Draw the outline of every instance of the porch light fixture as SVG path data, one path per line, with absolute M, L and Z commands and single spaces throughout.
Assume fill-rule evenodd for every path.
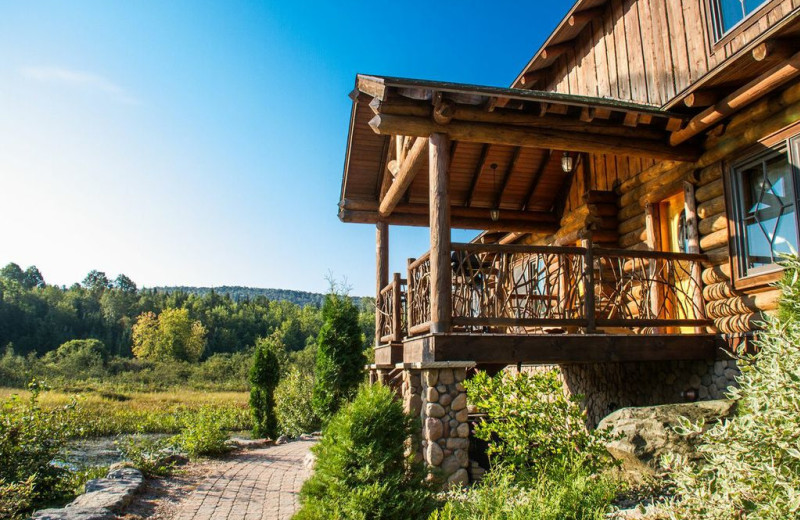
M 574 167 L 574 158 L 566 152 L 564 152 L 561 159 L 561 165 L 563 172 L 568 174 L 572 172 Z
M 498 221 L 500 217 L 500 210 L 498 206 L 496 206 L 490 209 L 490 217 L 492 221 Z M 490 167 L 492 169 L 493 183 L 493 191 L 496 191 L 496 170 L 498 165 L 495 163 L 491 163 Z

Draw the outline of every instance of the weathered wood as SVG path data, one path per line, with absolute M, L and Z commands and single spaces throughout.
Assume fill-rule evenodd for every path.
M 570 27 L 579 27 L 584 25 L 595 19 L 602 17 L 605 11 L 605 6 L 598 6 L 600 7 L 590 8 L 575 12 L 574 14 L 568 17 L 567 22 Z
M 714 320 L 715 326 L 720 333 L 732 333 L 747 332 L 760 329 L 760 325 L 764 322 L 769 311 L 765 312 L 761 312 L 733 315 L 720 318 Z
M 705 307 L 709 317 L 714 319 L 737 315 L 777 309 L 781 294 L 779 290 L 770 291 L 748 295 L 735 296 L 725 299 L 710 301 Z
M 723 263 L 728 261 L 729 257 L 729 253 L 728 244 L 724 245 L 724 246 L 709 250 L 705 252 L 707 258 L 704 262 L 704 266 L 711 266 Z
M 520 209 L 523 211 L 527 211 L 531 199 L 534 195 L 544 173 L 555 156 L 552 150 L 548 150 L 542 160 L 536 171 L 532 177 L 530 185 L 522 201 L 522 205 Z
M 394 273 L 393 278 L 393 290 L 392 294 L 393 300 L 392 312 L 393 328 L 392 332 L 393 338 L 393 342 L 398 342 L 403 339 L 402 322 L 401 316 L 402 312 L 401 294 L 402 288 L 401 277 L 399 273 Z
M 683 187 L 684 197 L 684 208 L 686 227 L 686 239 L 687 253 L 696 254 L 700 253 L 701 245 L 698 227 L 696 195 L 694 185 L 689 182 L 685 182 Z M 692 281 L 692 300 L 696 315 L 695 318 L 705 318 L 704 309 L 704 303 L 702 289 L 703 286 L 701 268 L 700 263 L 696 262 L 692 264 L 690 276 Z M 695 329 L 696 334 L 703 331 L 699 329 Z
M 692 162 L 697 160 L 701 153 L 694 147 L 671 147 L 659 141 L 626 139 L 616 136 L 565 131 L 545 128 L 522 128 L 509 125 L 469 123 L 454 121 L 447 125 L 438 125 L 434 121 L 415 117 L 387 115 L 376 115 L 368 124 L 377 134 L 388 135 L 399 134 L 419 136 L 426 136 L 436 132 L 447 133 L 452 140 L 494 144 L 565 150 L 593 153 L 606 153 L 629 156 Z
M 705 300 L 709 302 L 717 300 L 724 300 L 738 295 L 729 282 L 730 281 L 720 281 L 715 283 L 710 283 L 703 288 L 703 296 Z
M 697 177 L 697 186 L 704 186 L 722 177 L 722 162 L 718 162 L 711 165 L 701 169 Z
M 617 362 L 683 360 L 712 360 L 724 344 L 716 335 L 615 335 L 611 334 L 517 335 L 504 335 L 444 334 L 424 336 L 405 343 L 404 362 L 413 363 L 444 361 L 473 361 L 479 363 L 498 363 L 507 364 L 526 363 L 545 364 L 599 362 Z
M 699 232 L 703 235 L 707 235 L 722 229 L 727 229 L 728 223 L 727 214 L 722 213 L 710 216 L 700 221 L 699 226 Z
M 502 212 L 500 220 L 495 221 L 490 218 L 488 209 L 472 208 L 484 212 L 486 216 L 481 218 L 466 216 L 455 216 L 451 218 L 452 228 L 488 231 L 537 233 L 551 233 L 559 228 L 554 222 L 536 222 L 529 219 L 515 220 L 503 217 Z M 352 210 L 340 209 L 338 218 L 343 222 L 351 223 L 374 224 L 378 222 L 385 222 L 391 225 L 400 225 L 418 227 L 429 227 L 428 215 L 415 213 L 411 214 L 394 211 L 389 217 L 383 217 L 376 211 Z
M 495 197 L 493 207 L 495 208 L 499 208 L 508 185 L 508 183 L 517 165 L 522 149 L 521 147 L 516 147 L 513 152 L 511 159 L 503 175 Z
M 768 59 L 776 61 L 788 58 L 795 52 L 798 47 L 798 42 L 793 40 L 786 40 L 772 39 L 759 43 L 751 52 L 753 59 L 758 62 L 764 61 Z
M 705 185 L 697 189 L 696 196 L 698 201 L 702 203 L 717 197 L 724 193 L 723 179 L 719 178 L 716 180 L 712 181 Z
M 644 213 L 641 213 L 631 218 L 619 223 L 618 232 L 622 235 L 636 230 L 644 227 L 645 225 L 646 218 Z
M 469 190 L 464 205 L 466 207 L 470 207 L 481 175 L 487 161 L 490 145 L 484 144 L 481 149 L 481 153 L 474 172 L 472 178 Z
M 726 205 L 725 197 L 721 195 L 719 196 L 704 202 L 698 205 L 698 217 L 701 219 L 705 219 L 721 213 L 725 211 Z
M 450 236 L 450 224 L 449 169 L 448 160 L 450 144 L 447 135 L 440 133 L 432 133 L 429 140 L 429 180 L 430 230 L 431 322 L 431 331 L 435 333 L 445 333 L 450 331 L 452 315 L 452 284 L 450 260 L 451 243 Z
M 550 45 L 545 48 L 541 51 L 541 55 L 543 59 L 551 59 L 559 56 L 572 49 L 574 45 L 573 42 L 565 42 L 563 43 Z
M 710 284 L 729 281 L 731 276 L 730 265 L 731 264 L 725 263 L 724 264 L 716 265 L 709 267 L 703 270 L 702 275 L 703 282 L 706 284 Z
M 708 235 L 703 236 L 700 241 L 700 246 L 703 251 L 709 251 L 727 245 L 729 241 L 728 229 L 721 229 Z
M 433 114 L 433 118 L 436 123 L 446 125 L 453 119 L 455 111 L 455 105 L 452 101 L 446 100 L 442 100 L 441 102 L 434 106 Z
M 557 217 L 551 212 L 535 211 L 503 210 L 501 216 L 513 221 L 521 221 L 551 223 L 557 223 Z M 455 206 L 451 208 L 451 217 L 462 218 L 488 218 L 490 208 L 467 207 Z M 378 202 L 369 200 L 346 199 L 339 204 L 343 210 L 377 212 L 378 208 Z M 429 211 L 429 205 L 416 203 L 401 203 L 396 207 L 394 212 L 398 214 L 427 216 Z
M 800 74 L 800 52 L 795 54 L 784 62 L 774 67 L 760 76 L 721 100 L 711 107 L 705 110 L 696 116 L 682 129 L 672 133 L 670 143 L 674 145 L 680 145 L 706 129 L 785 83 Z
M 644 170 L 638 174 L 622 182 L 619 186 L 616 191 L 621 194 L 626 193 L 647 183 L 676 168 L 680 163 L 673 161 L 661 161 L 651 167 Z
M 648 237 L 648 231 L 646 227 L 642 227 L 633 231 L 619 236 L 619 246 L 623 248 L 628 248 L 636 244 L 644 242 L 649 242 Z
M 389 275 L 389 262 L 388 258 L 389 250 L 389 232 L 387 223 L 378 222 L 376 226 L 376 302 L 379 300 L 381 291 L 388 283 Z M 377 346 L 381 344 L 382 327 L 380 314 L 376 311 L 375 344 Z
M 544 71 L 540 70 L 541 71 L 535 71 L 529 72 L 523 75 L 520 79 L 520 83 L 523 88 L 531 88 L 537 83 L 544 82 L 546 79 Z
M 386 195 L 381 201 L 379 212 L 381 216 L 386 217 L 390 215 L 394 209 L 399 203 L 413 181 L 422 163 L 423 153 L 425 148 L 428 144 L 428 139 L 418 136 L 401 164 L 397 174 Z
M 700 90 L 691 93 L 684 98 L 684 103 L 687 107 L 694 108 L 705 107 L 713 105 L 719 100 L 720 96 L 718 91 L 708 90 Z

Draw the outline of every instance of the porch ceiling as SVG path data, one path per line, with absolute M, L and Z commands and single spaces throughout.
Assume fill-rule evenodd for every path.
M 433 132 L 447 133 L 451 138 L 449 186 L 453 227 L 526 232 L 553 230 L 558 219 L 558 198 L 569 178 L 560 167 L 562 154 L 599 153 L 688 161 L 697 159 L 699 150 L 692 145 L 675 147 L 668 145 L 669 133 L 684 124 L 684 116 L 648 106 L 603 99 L 526 90 L 358 75 L 354 92 L 339 215 L 344 222 L 374 223 L 382 221 L 394 224 L 427 226 L 428 220 L 428 175 L 416 172 L 427 172 L 428 155 L 425 140 Z M 492 222 L 488 210 L 499 207 L 501 218 Z

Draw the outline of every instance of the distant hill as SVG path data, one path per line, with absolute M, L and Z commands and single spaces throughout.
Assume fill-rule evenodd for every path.
M 283 289 L 232 286 L 208 287 L 176 286 L 170 286 L 168 287 L 158 287 L 150 288 L 158 291 L 171 292 L 183 292 L 202 296 L 212 291 L 221 294 L 229 295 L 231 299 L 237 302 L 248 299 L 252 299 L 259 296 L 263 296 L 271 300 L 280 301 L 287 301 L 302 306 L 311 305 L 317 307 L 321 307 L 325 298 L 325 294 Z M 353 299 L 355 304 L 359 306 L 361 298 L 355 296 Z

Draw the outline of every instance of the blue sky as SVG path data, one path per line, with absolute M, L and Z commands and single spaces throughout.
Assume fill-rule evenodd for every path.
M 420 4 L 336 2 L 152 1 L 0 1 L 0 263 L 37 264 L 49 283 L 72 284 L 94 268 L 113 276 L 124 272 L 140 285 L 239 285 L 325 291 L 327 273 L 349 282 L 355 295 L 371 294 L 374 289 L 374 226 L 341 224 L 336 216 L 352 90 L 357 72 L 504 86 L 509 84 L 569 8 L 571 2 L 448 2 Z M 427 250 L 427 229 L 391 228 L 391 269 L 401 271 L 407 258 Z

